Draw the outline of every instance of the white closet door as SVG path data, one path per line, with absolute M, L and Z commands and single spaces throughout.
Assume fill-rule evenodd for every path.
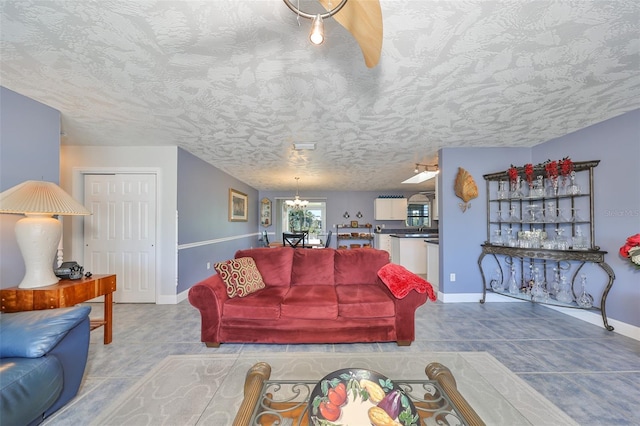
M 114 297 L 116 303 L 156 303 L 156 176 L 152 174 L 87 174 L 84 179 L 85 197 L 85 205 L 93 214 L 84 218 L 84 253 L 85 271 L 90 271 L 94 274 L 117 274 L 117 290 Z

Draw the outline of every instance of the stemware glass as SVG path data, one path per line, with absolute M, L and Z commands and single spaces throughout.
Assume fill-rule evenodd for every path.
M 510 269 L 510 276 L 508 284 L 508 289 L 509 293 L 513 295 L 517 295 L 520 293 L 520 289 L 516 280 L 516 276 L 515 267 L 512 265 Z
M 561 250 L 568 250 L 569 246 L 568 239 L 563 235 L 564 231 L 564 229 L 558 228 L 555 229 L 556 234 L 555 239 L 555 245 L 556 249 Z
M 497 212 L 496 210 L 496 221 L 499 223 L 503 222 L 502 213 L 501 209 L 500 211 L 499 209 Z
M 522 181 L 520 176 L 518 176 L 516 180 L 511 182 L 511 190 L 510 197 L 513 198 L 517 199 L 525 197 L 522 191 Z
M 558 208 L 558 214 L 556 220 L 556 222 L 561 223 L 565 222 L 569 222 L 569 219 L 567 219 L 566 214 L 566 208 Z
M 581 274 L 581 286 L 582 290 L 580 296 L 576 299 L 576 303 L 582 308 L 588 309 L 592 307 L 594 299 L 590 294 L 586 292 L 586 274 Z
M 550 223 L 555 223 L 557 220 L 557 214 L 556 212 L 557 210 L 554 202 L 546 202 L 546 207 L 544 212 L 545 222 Z
M 572 171 L 570 175 L 570 183 L 566 188 L 566 194 L 569 195 L 580 195 L 581 191 L 580 187 L 576 184 L 575 179 L 575 172 Z
M 493 291 L 499 292 L 504 291 L 504 283 L 502 278 L 502 274 L 500 268 L 496 268 L 496 269 L 493 274 L 490 283 L 490 285 Z
M 573 300 L 573 296 L 571 288 L 565 276 L 561 271 L 559 275 L 560 283 L 560 288 L 555 298 L 560 302 L 565 303 L 571 303 Z
M 559 293 L 560 289 L 560 277 L 559 268 L 555 267 L 553 269 L 553 279 L 548 285 L 548 291 L 550 296 L 555 296 Z
M 575 250 L 589 250 L 589 238 L 583 234 L 582 229 L 578 224 L 575 230 L 575 234 L 572 239 L 572 248 Z
M 506 188 L 506 182 L 501 180 L 498 182 L 498 186 L 497 197 L 500 200 L 507 199 L 509 194 L 509 192 Z
M 541 211 L 541 206 L 536 204 L 532 204 L 525 207 L 528 211 L 527 218 L 526 220 L 529 222 L 534 223 L 540 222 L 541 216 L 542 216 Z
M 511 206 L 509 212 L 510 210 L 508 221 L 514 223 L 519 223 L 520 221 L 520 219 L 516 213 L 516 206 Z
M 572 213 L 571 222 L 584 222 L 585 220 L 578 214 L 579 208 L 572 208 Z
M 547 301 L 549 296 L 547 289 L 545 287 L 544 279 L 539 269 L 540 268 L 534 268 L 533 275 L 533 285 L 531 289 L 531 296 L 532 300 L 537 301 Z
M 501 233 L 501 229 L 495 229 L 493 232 L 493 234 L 490 242 L 494 245 L 502 245 L 503 243 L 503 241 Z

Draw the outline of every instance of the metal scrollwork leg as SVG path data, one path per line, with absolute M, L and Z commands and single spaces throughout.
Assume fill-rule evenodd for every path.
M 614 327 L 609 325 L 608 320 L 606 314 L 606 299 L 610 290 L 615 279 L 615 274 L 611 267 L 607 263 L 603 262 L 599 262 L 598 265 L 608 274 L 609 278 L 608 283 L 602 295 L 601 300 L 601 311 L 604 327 L 609 331 L 613 331 Z
M 479 302 L 482 304 L 484 304 L 486 300 L 486 281 L 484 273 L 482 266 L 482 261 L 486 253 L 482 252 L 477 262 L 480 270 L 482 280 L 483 288 L 483 294 L 481 299 Z

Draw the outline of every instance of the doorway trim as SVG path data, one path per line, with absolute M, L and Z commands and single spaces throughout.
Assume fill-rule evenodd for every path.
M 163 263 L 159 256 L 162 252 L 162 229 L 161 225 L 162 221 L 162 190 L 162 176 L 161 169 L 156 167 L 89 167 L 74 167 L 72 170 L 72 195 L 74 199 L 79 200 L 84 204 L 84 176 L 90 174 L 151 174 L 155 175 L 156 181 L 156 239 L 155 250 L 156 254 L 155 277 L 155 304 L 159 304 L 161 299 L 160 284 L 161 271 L 160 266 Z M 80 216 L 70 216 L 66 218 L 71 220 L 71 251 L 75 258 L 80 264 L 84 264 L 84 237 L 83 218 Z M 177 271 L 177 256 L 175 262 Z

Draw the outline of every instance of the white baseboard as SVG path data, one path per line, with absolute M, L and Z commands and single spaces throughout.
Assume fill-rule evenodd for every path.
M 186 290 L 179 294 L 175 295 L 158 296 L 158 298 L 156 302 L 156 304 L 177 304 L 187 299 L 188 295 L 188 290 Z
M 550 305 L 545 306 L 562 313 L 595 325 L 603 326 L 602 315 L 598 312 L 568 308 Z M 482 297 L 482 293 L 462 293 L 444 294 L 438 291 L 438 300 L 444 303 L 467 303 L 474 302 L 478 303 Z M 614 332 L 636 340 L 640 341 L 640 327 L 634 326 L 614 319 L 608 318 L 609 325 L 614 327 Z M 503 303 L 507 302 L 530 303 L 529 301 L 521 300 L 489 292 L 487 292 L 485 301 L 486 303 L 495 302 Z

